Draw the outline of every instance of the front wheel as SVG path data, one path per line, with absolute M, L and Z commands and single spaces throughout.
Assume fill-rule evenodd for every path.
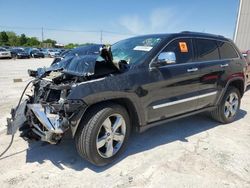
M 241 97 L 240 93 L 238 89 L 234 87 L 229 87 L 222 99 L 220 103 L 215 110 L 211 112 L 212 117 L 216 120 L 222 123 L 230 123 L 234 121 L 239 110 L 241 101 Z
M 121 106 L 116 104 L 111 103 L 105 105 L 97 106 L 91 109 L 86 115 L 81 123 L 79 128 L 77 131 L 75 139 L 76 143 L 76 147 L 79 154 L 84 158 L 90 162 L 98 166 L 103 166 L 107 164 L 112 163 L 122 152 L 127 144 L 130 133 L 130 122 L 128 113 L 125 108 Z

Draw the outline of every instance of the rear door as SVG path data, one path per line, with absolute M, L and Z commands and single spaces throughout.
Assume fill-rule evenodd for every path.
M 239 73 L 241 69 L 241 60 L 239 55 L 233 46 L 229 42 L 225 41 L 217 41 L 218 46 L 219 48 L 220 56 L 221 62 L 220 60 L 220 65 L 223 70 L 226 74 L 223 74 L 226 76 L 224 80 L 227 80 L 229 76 L 233 73 L 232 70 L 233 68 L 234 70 L 237 66 L 239 69 Z
M 195 47 L 196 61 L 200 63 L 200 96 L 201 96 L 198 102 L 198 107 L 201 108 L 212 106 L 215 102 L 218 95 L 219 84 L 220 78 L 223 74 L 225 70 L 226 66 L 225 64 L 223 68 L 223 66 L 221 61 L 220 58 L 219 47 L 218 49 L 217 41 L 213 39 L 209 39 L 198 38 L 194 39 L 195 43 Z

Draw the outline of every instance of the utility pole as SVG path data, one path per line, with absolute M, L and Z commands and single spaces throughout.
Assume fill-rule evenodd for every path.
M 103 44 L 103 31 L 101 29 L 100 34 L 100 43 Z
M 42 36 L 42 48 L 43 46 L 44 37 L 43 26 L 42 28 L 42 34 L 41 32 Z

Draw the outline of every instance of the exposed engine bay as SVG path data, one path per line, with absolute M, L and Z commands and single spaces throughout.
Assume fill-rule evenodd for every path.
M 21 132 L 21 136 L 25 139 L 32 139 L 45 141 L 54 144 L 58 143 L 61 139 L 66 131 L 77 124 L 78 124 L 86 108 L 86 104 L 80 99 L 69 100 L 67 97 L 77 85 L 77 84 L 89 81 L 107 77 L 124 72 L 128 68 L 128 64 L 124 60 L 114 63 L 110 47 L 104 46 L 100 50 L 100 54 L 96 54 L 80 56 L 76 55 L 72 57 L 66 58 L 52 65 L 48 68 L 40 68 L 36 70 L 28 70 L 29 75 L 35 79 L 31 83 L 32 95 L 26 95 L 27 97 L 16 109 L 12 109 L 11 113 L 12 117 L 7 119 L 8 125 L 8 133 L 11 134 L 15 133 L 19 129 Z

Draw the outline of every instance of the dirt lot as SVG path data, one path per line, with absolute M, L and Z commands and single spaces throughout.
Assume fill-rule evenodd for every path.
M 205 115 L 199 115 L 183 119 L 154 128 L 142 134 L 133 134 L 128 147 L 124 155 L 115 163 L 109 166 L 100 168 L 94 166 L 81 159 L 77 154 L 72 140 L 68 138 L 63 140 L 60 145 L 50 145 L 39 142 L 28 143 L 18 137 L 15 138 L 13 145 L 6 155 L 0 159 L 0 181 L 1 187 L 250 187 L 250 116 L 248 112 L 250 111 L 250 91 L 247 91 L 243 99 L 240 112 L 235 122 L 227 125 L 222 125 L 210 119 Z M 0 60 L 0 129 L 4 128 L 6 118 L 9 112 L 11 106 L 16 104 L 23 88 L 29 79 L 26 74 L 27 68 L 50 65 L 51 59 L 32 60 Z M 10 141 L 10 137 L 1 132 L 0 137 L 0 151 L 1 153 Z M 13 83 L 13 78 L 22 78 L 25 82 L 17 83 Z
M 20 96 L 25 86 L 31 78 L 28 75 L 27 70 L 30 69 L 35 69 L 39 67 L 49 66 L 51 64 L 52 60 L 51 58 L 47 58 L 43 59 L 30 59 L 6 60 L 0 59 L 0 107 L 1 105 L 0 112 L 0 130 L 3 129 L 3 125 L 6 121 L 6 116 L 9 115 L 10 109 L 11 107 L 16 106 Z M 14 79 L 22 79 L 22 82 L 14 82 Z

